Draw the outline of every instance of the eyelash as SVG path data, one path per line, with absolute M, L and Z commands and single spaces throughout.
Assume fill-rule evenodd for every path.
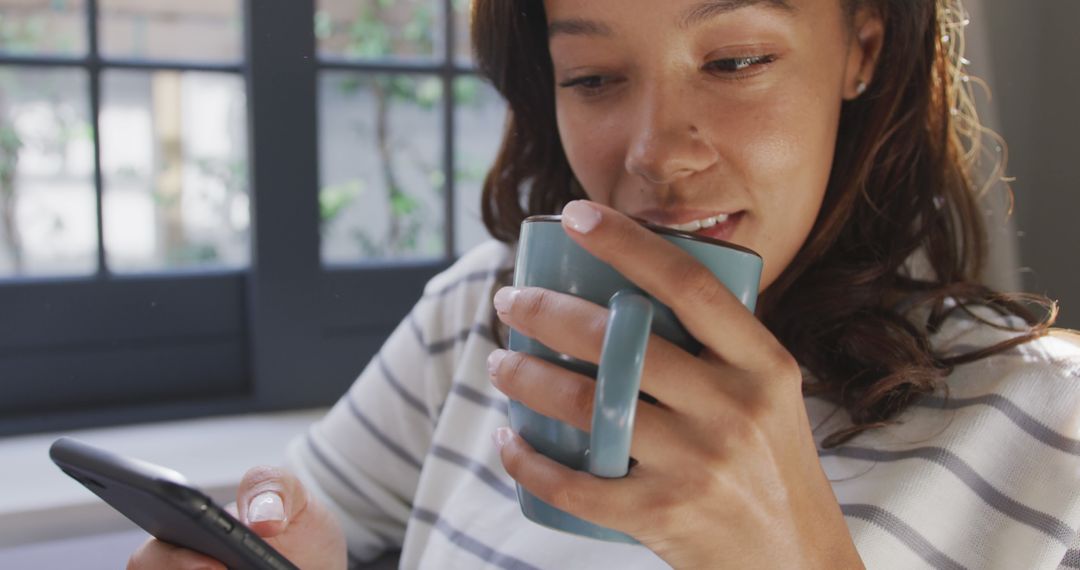
M 754 74 L 753 70 L 749 72 L 745 70 L 769 65 L 776 60 L 776 56 L 771 54 L 756 56 L 748 56 L 715 60 L 708 62 L 705 67 L 709 71 L 719 75 L 723 75 L 725 79 L 736 80 L 744 79 Z M 598 95 L 613 82 L 609 78 L 601 75 L 588 75 L 567 80 L 558 84 L 559 88 L 572 88 L 587 96 Z M 735 69 L 727 69 L 728 65 Z
M 734 75 L 733 79 L 741 79 L 748 75 L 742 70 L 758 66 L 764 66 L 770 64 L 776 60 L 776 56 L 772 54 L 738 57 L 710 61 L 705 67 L 713 69 L 719 64 L 733 64 L 738 68 L 733 70 L 725 69 L 718 70 L 721 73 Z

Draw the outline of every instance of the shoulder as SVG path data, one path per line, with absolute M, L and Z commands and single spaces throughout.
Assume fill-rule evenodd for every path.
M 1074 543 L 1080 518 L 1080 496 L 1075 492 L 1080 480 L 1080 334 L 1056 330 L 1044 336 L 954 367 L 938 391 L 916 401 L 890 425 L 866 432 L 842 446 L 821 451 L 823 465 L 842 504 L 868 505 L 909 526 L 906 530 L 969 567 L 1014 566 L 1001 560 L 1028 560 L 1026 567 L 1060 562 L 1063 549 Z M 935 349 L 949 355 L 966 353 L 1015 338 L 1019 324 L 981 309 L 972 309 L 977 317 L 956 314 L 931 338 Z M 882 534 L 895 531 L 862 525 L 866 511 L 846 513 L 868 558 L 895 554 L 891 548 L 874 546 Z
M 491 283 L 498 277 L 499 272 L 512 269 L 513 265 L 514 247 L 504 243 L 491 239 L 479 244 L 465 253 L 448 268 L 433 277 L 424 287 L 424 297 L 445 296 L 464 285 Z
M 1024 400 L 1033 400 L 1031 404 L 1043 404 L 1054 399 L 1064 400 L 1075 408 L 1080 408 L 1080 333 L 1052 328 L 1046 335 L 967 363 L 958 365 L 949 377 L 948 386 L 954 397 L 975 396 L 992 392 L 1008 392 Z M 1009 341 L 1023 335 L 1023 322 L 1017 317 L 1002 316 L 987 308 L 975 307 L 969 313 L 958 313 L 956 317 L 949 319 L 931 339 L 936 351 L 947 356 L 961 355 Z
M 491 301 L 495 290 L 512 271 L 515 251 L 514 247 L 492 239 L 473 247 L 448 268 L 435 276 L 426 284 L 423 295 L 415 306 L 411 316 L 414 328 L 426 342 L 435 343 L 439 346 L 462 346 L 467 338 L 478 334 L 486 338 L 495 338 L 490 326 L 492 312 Z

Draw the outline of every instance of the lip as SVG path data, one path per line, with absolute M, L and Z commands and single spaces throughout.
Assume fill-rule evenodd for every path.
M 729 218 L 723 222 L 691 232 L 671 229 L 671 231 L 697 237 L 703 237 L 730 243 L 736 230 L 744 218 L 745 210 L 735 209 L 726 211 L 706 210 L 669 210 L 652 209 L 639 212 L 633 216 L 653 224 L 666 227 L 670 225 L 683 224 L 697 220 L 720 215 L 725 215 Z
M 738 224 L 744 216 L 745 211 L 738 211 L 731 215 L 728 221 L 710 228 L 692 233 L 673 229 L 664 225 L 658 225 L 649 220 L 641 218 L 628 214 L 624 214 L 649 228 L 656 233 L 672 235 L 735 249 L 760 258 L 759 253 L 745 246 L 731 242 L 729 238 Z M 532 215 L 525 219 L 522 223 L 561 223 L 561 215 L 552 215 Z
M 645 220 L 651 223 L 661 225 L 672 225 L 683 224 L 698 220 L 721 215 L 725 215 L 734 216 L 742 213 L 740 209 L 722 210 L 672 210 L 650 209 L 628 214 L 634 217 Z

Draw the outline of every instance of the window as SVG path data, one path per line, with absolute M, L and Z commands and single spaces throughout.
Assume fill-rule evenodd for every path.
M 416 300 L 425 281 L 486 235 L 478 218 L 480 181 L 497 148 L 504 112 L 498 96 L 474 74 L 468 53 L 466 0 L 294 0 L 283 2 L 228 0 L 0 0 L 0 391 L 0 434 L 327 404 L 341 394 Z

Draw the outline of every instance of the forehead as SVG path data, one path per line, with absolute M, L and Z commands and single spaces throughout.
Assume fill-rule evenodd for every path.
M 629 6 L 627 0 L 619 0 L 615 3 L 592 0 L 584 2 L 580 0 L 545 0 L 545 6 L 548 17 L 548 37 L 563 35 L 613 35 L 617 31 L 605 20 L 620 19 L 631 14 L 652 17 L 656 10 L 638 10 L 636 6 Z M 654 4 L 655 0 L 649 0 L 647 8 L 661 8 L 679 29 L 689 29 L 720 15 L 753 8 L 764 9 L 781 15 L 792 16 L 799 11 L 793 0 L 685 0 L 681 1 L 665 0 Z

